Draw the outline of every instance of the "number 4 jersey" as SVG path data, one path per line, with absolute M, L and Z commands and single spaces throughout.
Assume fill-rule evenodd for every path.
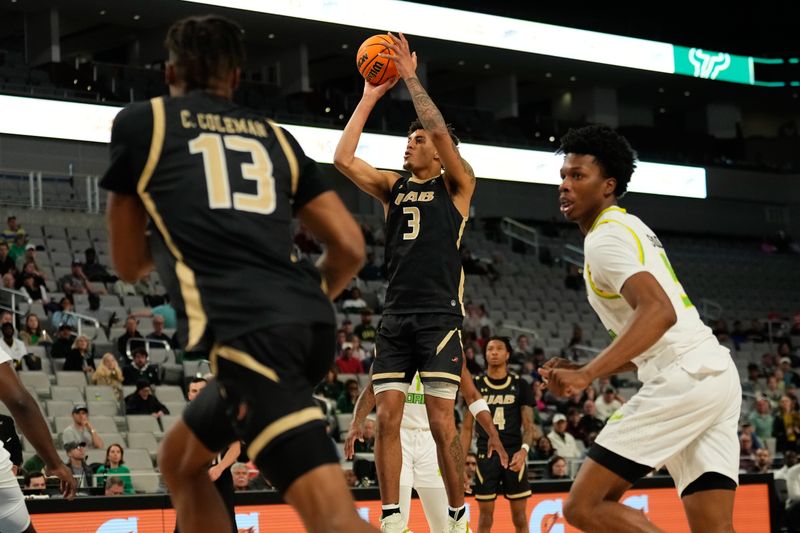
M 315 162 L 308 158 L 290 134 L 255 112 L 200 90 L 184 96 L 131 104 L 117 115 L 112 129 L 110 166 L 102 180 L 102 186 L 114 193 L 139 196 L 149 216 L 149 243 L 156 267 L 178 313 L 183 344 L 192 349 L 210 348 L 209 343 L 225 341 L 257 329 L 278 324 L 334 323 L 331 304 L 322 292 L 318 272 L 309 264 L 293 257 L 292 215 L 328 188 Z
M 497 429 L 501 442 L 509 453 L 515 453 L 520 447 L 522 443 L 522 406 L 534 407 L 535 399 L 531 385 L 513 373 L 508 373 L 503 379 L 494 379 L 485 374 L 473 377 L 475 385 L 489 406 L 494 424 Z M 487 452 L 488 435 L 482 427 L 476 424 L 478 453 L 483 453 Z
M 385 252 L 388 280 L 384 314 L 441 313 L 463 315 L 463 295 L 464 279 L 459 248 L 466 221 L 453 203 L 442 177 L 420 180 L 413 177 L 403 177 L 396 181 L 391 192 L 386 222 L 386 241 Z
M 717 372 L 725 369 L 730 361 L 729 351 L 719 344 L 709 328 L 702 322 L 696 309 L 681 285 L 668 259 L 661 243 L 652 230 L 639 219 L 614 205 L 601 212 L 586 237 L 584 245 L 585 259 L 584 277 L 586 281 L 588 300 L 613 339 L 631 319 L 634 310 L 620 294 L 623 286 L 630 277 L 643 271 L 652 275 L 667 295 L 675 310 L 677 321 L 654 345 L 632 360 L 637 366 L 640 381 L 646 382 L 675 360 L 691 373 Z

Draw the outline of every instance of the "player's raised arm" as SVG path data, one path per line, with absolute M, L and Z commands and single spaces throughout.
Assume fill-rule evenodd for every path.
M 475 177 L 473 169 L 461 156 L 442 115 L 416 76 L 417 61 L 416 52 L 411 53 L 408 42 L 401 32 L 398 37 L 390 33 L 394 41 L 394 45 L 387 45 L 395 54 L 391 57 L 394 61 L 399 75 L 405 82 L 410 93 L 417 115 L 425 130 L 430 134 L 445 172 L 444 177 L 456 206 L 463 216 L 468 216 L 470 201 L 475 188 Z
M 396 84 L 397 78 L 376 86 L 365 81 L 364 90 L 362 97 L 346 126 L 335 151 L 334 158 L 335 167 L 357 185 L 360 189 L 381 201 L 384 206 L 388 204 L 391 188 L 400 176 L 396 172 L 378 170 L 363 160 L 355 156 L 355 152 L 366 121 L 378 100 Z

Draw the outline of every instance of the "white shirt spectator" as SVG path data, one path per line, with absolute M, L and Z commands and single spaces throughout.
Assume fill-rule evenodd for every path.
M 8 354 L 11 359 L 16 360 L 20 360 L 29 352 L 25 345 L 23 341 L 16 337 L 13 338 L 11 347 L 6 343 L 4 339 L 0 339 L 0 347 Z
M 622 406 L 622 403 L 613 396 L 608 400 L 608 394 L 603 394 L 595 400 L 595 404 L 597 413 L 597 417 L 604 421 L 605 421 L 618 409 Z
M 567 459 L 574 458 L 580 458 L 581 454 L 574 437 L 570 434 L 566 432 L 561 435 L 552 430 L 547 436 L 551 442 L 556 454 Z

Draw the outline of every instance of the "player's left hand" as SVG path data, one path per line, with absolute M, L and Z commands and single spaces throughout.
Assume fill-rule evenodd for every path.
M 398 33 L 399 37 L 389 32 L 389 35 L 393 40 L 395 44 L 387 44 L 387 47 L 395 53 L 393 55 L 385 54 L 380 54 L 380 57 L 391 59 L 394 61 L 399 77 L 403 79 L 411 78 L 416 76 L 417 60 L 416 52 L 411 52 L 408 41 L 402 33 Z
M 497 434 L 493 435 L 490 435 L 487 442 L 487 457 L 491 457 L 493 453 L 496 453 L 500 459 L 501 464 L 504 468 L 508 468 L 508 456 L 506 451 Z
M 542 368 L 538 370 L 544 379 L 548 389 L 556 396 L 566 397 L 581 391 L 587 387 L 592 381 L 588 375 L 584 368 L 573 369 L 557 368 L 548 369 Z
M 208 469 L 208 475 L 211 481 L 214 482 L 220 477 L 223 471 L 219 464 L 213 466 Z
M 527 452 L 523 449 L 519 449 L 513 456 L 511 462 L 508 467 L 511 471 L 519 472 L 525 467 L 527 459 Z

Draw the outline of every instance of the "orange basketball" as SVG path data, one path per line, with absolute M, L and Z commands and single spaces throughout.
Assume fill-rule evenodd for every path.
M 363 42 L 358 50 L 356 58 L 356 64 L 359 71 L 366 81 L 374 85 L 379 85 L 397 75 L 396 67 L 393 60 L 378 56 L 384 54 L 394 55 L 393 51 L 386 47 L 386 44 L 392 44 L 393 42 L 390 36 L 385 34 L 381 34 L 370 37 Z

